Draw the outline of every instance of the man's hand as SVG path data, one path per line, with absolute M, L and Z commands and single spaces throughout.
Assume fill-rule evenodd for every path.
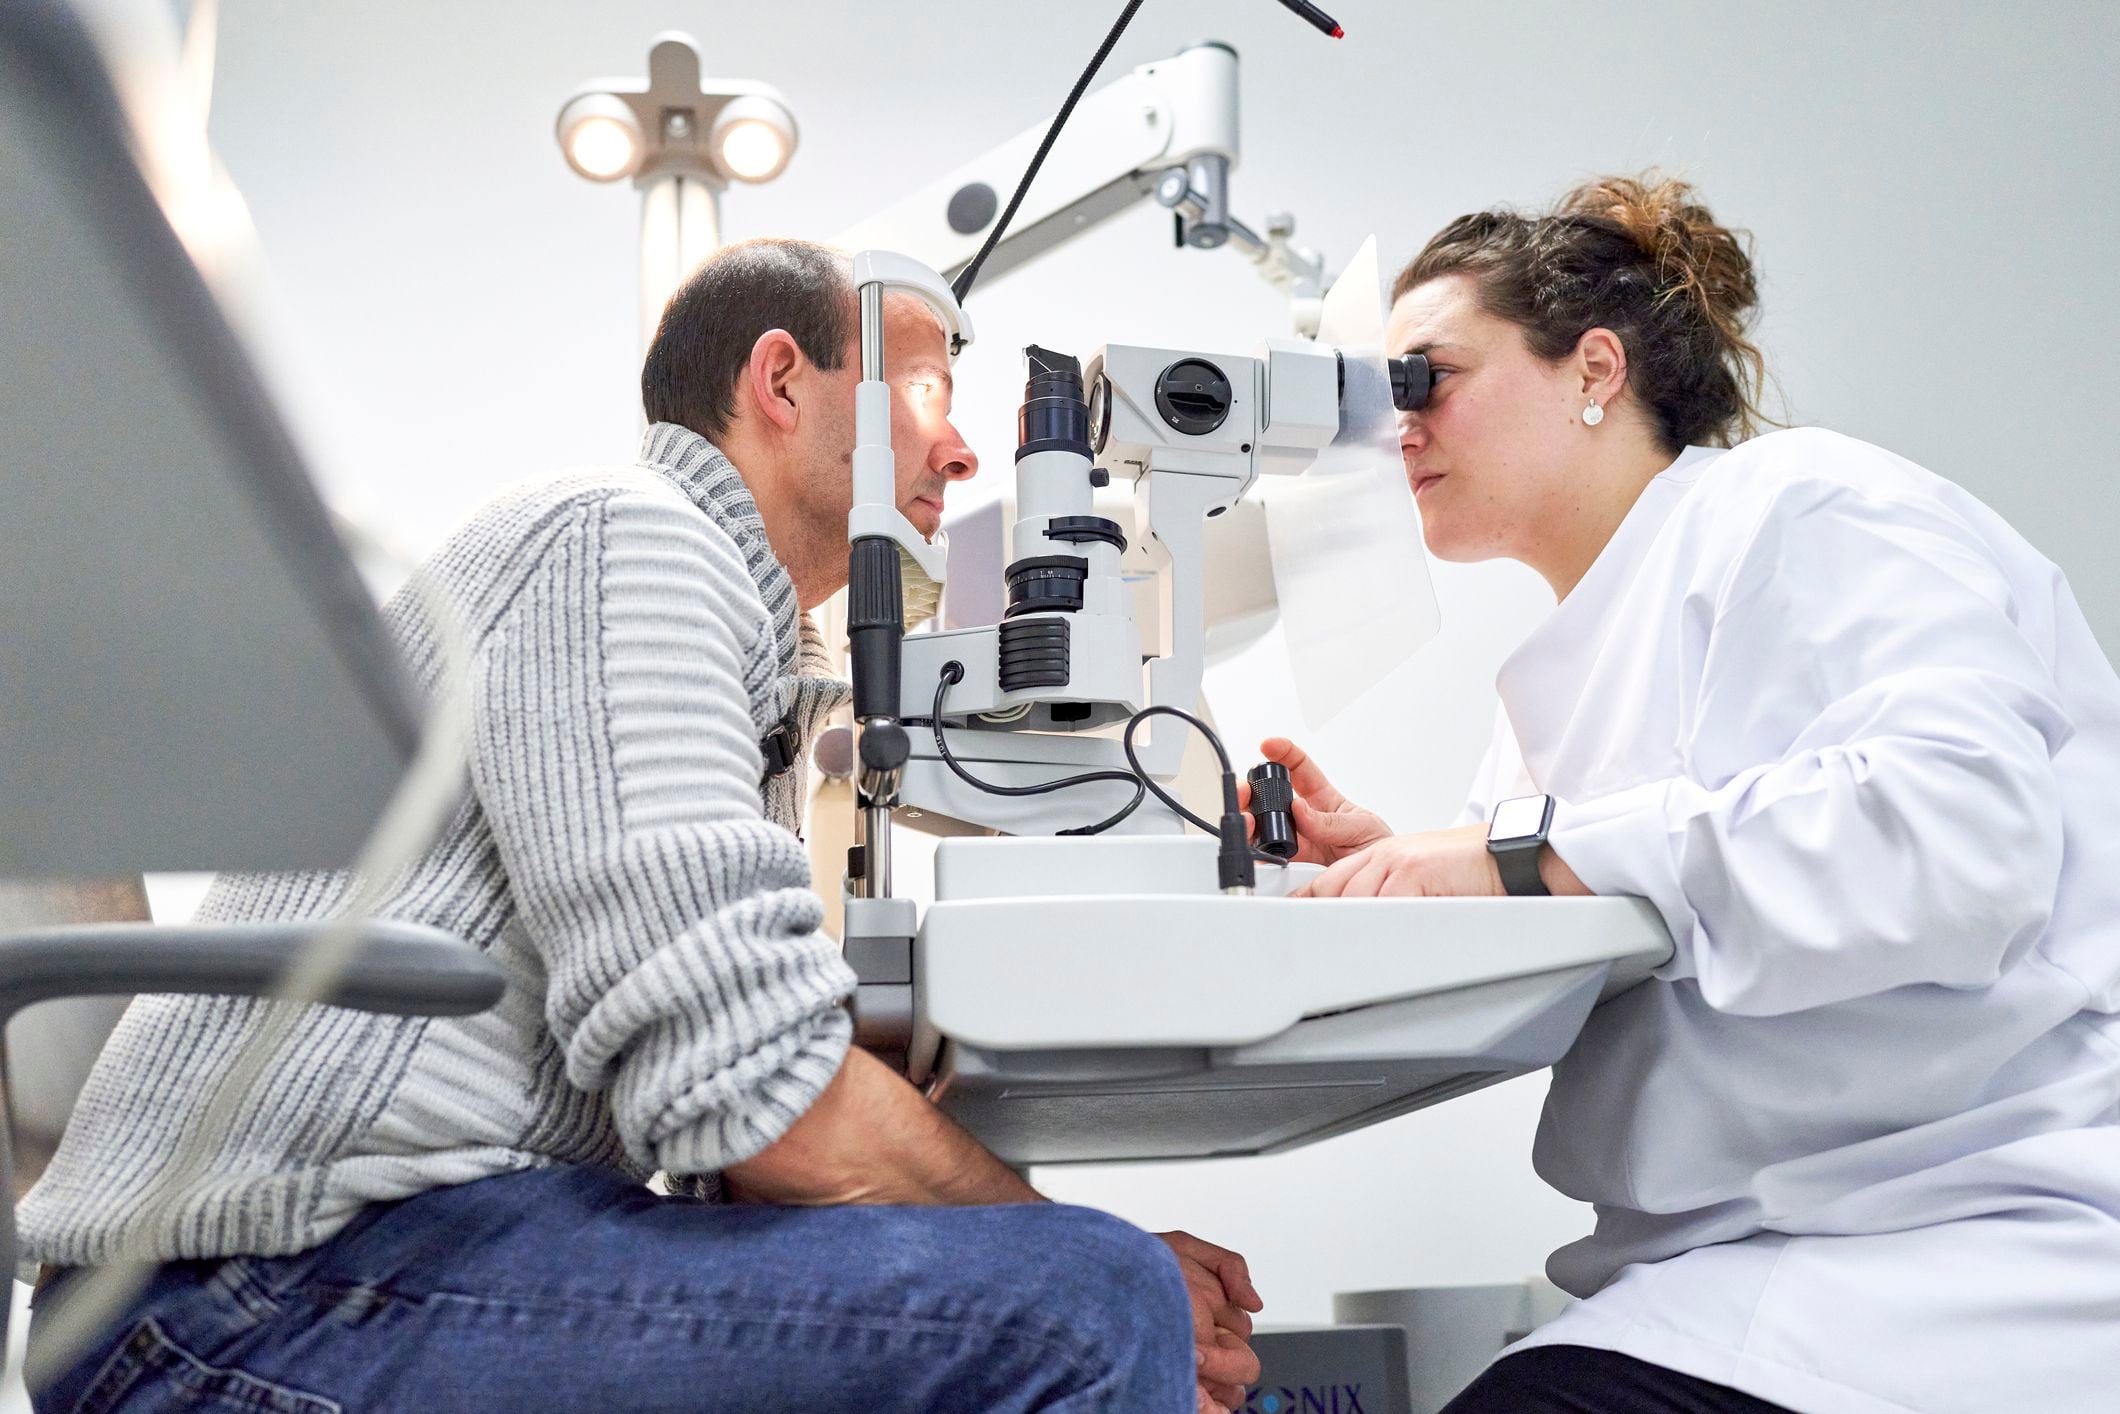
M 927 1098 L 869 1052 L 851 1047 L 834 1079 L 779 1139 L 754 1157 L 723 1169 L 724 1190 L 735 1201 L 801 1206 L 860 1204 L 984 1205 L 1042 1201 L 1040 1195 L 945 1116 Z
M 1245 1261 L 1240 1255 L 1179 1231 L 1157 1234 L 1175 1253 L 1191 1299 L 1198 1370 L 1198 1414 L 1231 1414 L 1243 1405 L 1247 1387 L 1260 1375 L 1260 1362 L 1248 1345 L 1252 1330 L 1251 1314 L 1264 1307 L 1251 1281 Z
M 1330 865 L 1391 835 L 1390 827 L 1381 817 L 1346 800 L 1302 749 L 1285 738 L 1270 738 L 1260 744 L 1263 756 L 1288 768 L 1294 797 L 1292 811 L 1298 839 L 1298 851 L 1292 862 Z M 1239 781 L 1239 809 L 1249 810 L 1250 790 L 1248 782 Z M 1255 832 L 1255 822 L 1247 821 L 1248 828 Z

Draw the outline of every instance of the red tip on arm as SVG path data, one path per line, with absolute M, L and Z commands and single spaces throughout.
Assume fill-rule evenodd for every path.
M 1344 38 L 1344 28 L 1340 26 L 1336 25 L 1331 32 L 1331 37 L 1337 39 Z

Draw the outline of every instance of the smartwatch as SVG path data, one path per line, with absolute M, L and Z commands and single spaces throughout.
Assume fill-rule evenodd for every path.
M 1489 828 L 1486 846 L 1495 859 L 1507 895 L 1518 897 L 1549 895 L 1539 872 L 1540 852 L 1546 843 L 1554 812 L 1554 799 L 1549 795 L 1534 795 L 1504 800 L 1496 806 Z

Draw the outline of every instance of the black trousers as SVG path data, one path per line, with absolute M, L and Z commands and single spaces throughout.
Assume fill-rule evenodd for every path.
M 1551 1345 L 1531 1348 L 1496 1362 L 1446 1406 L 1442 1414 L 1791 1414 L 1786 1409 L 1734 1389 L 1682 1374 L 1623 1354 L 1590 1347 Z

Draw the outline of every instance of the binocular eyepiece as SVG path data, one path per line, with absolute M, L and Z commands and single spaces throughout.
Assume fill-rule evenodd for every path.
M 1394 406 L 1401 412 L 1421 410 L 1427 402 L 1434 380 L 1428 358 L 1422 354 L 1409 354 L 1385 359 L 1391 383 Z

